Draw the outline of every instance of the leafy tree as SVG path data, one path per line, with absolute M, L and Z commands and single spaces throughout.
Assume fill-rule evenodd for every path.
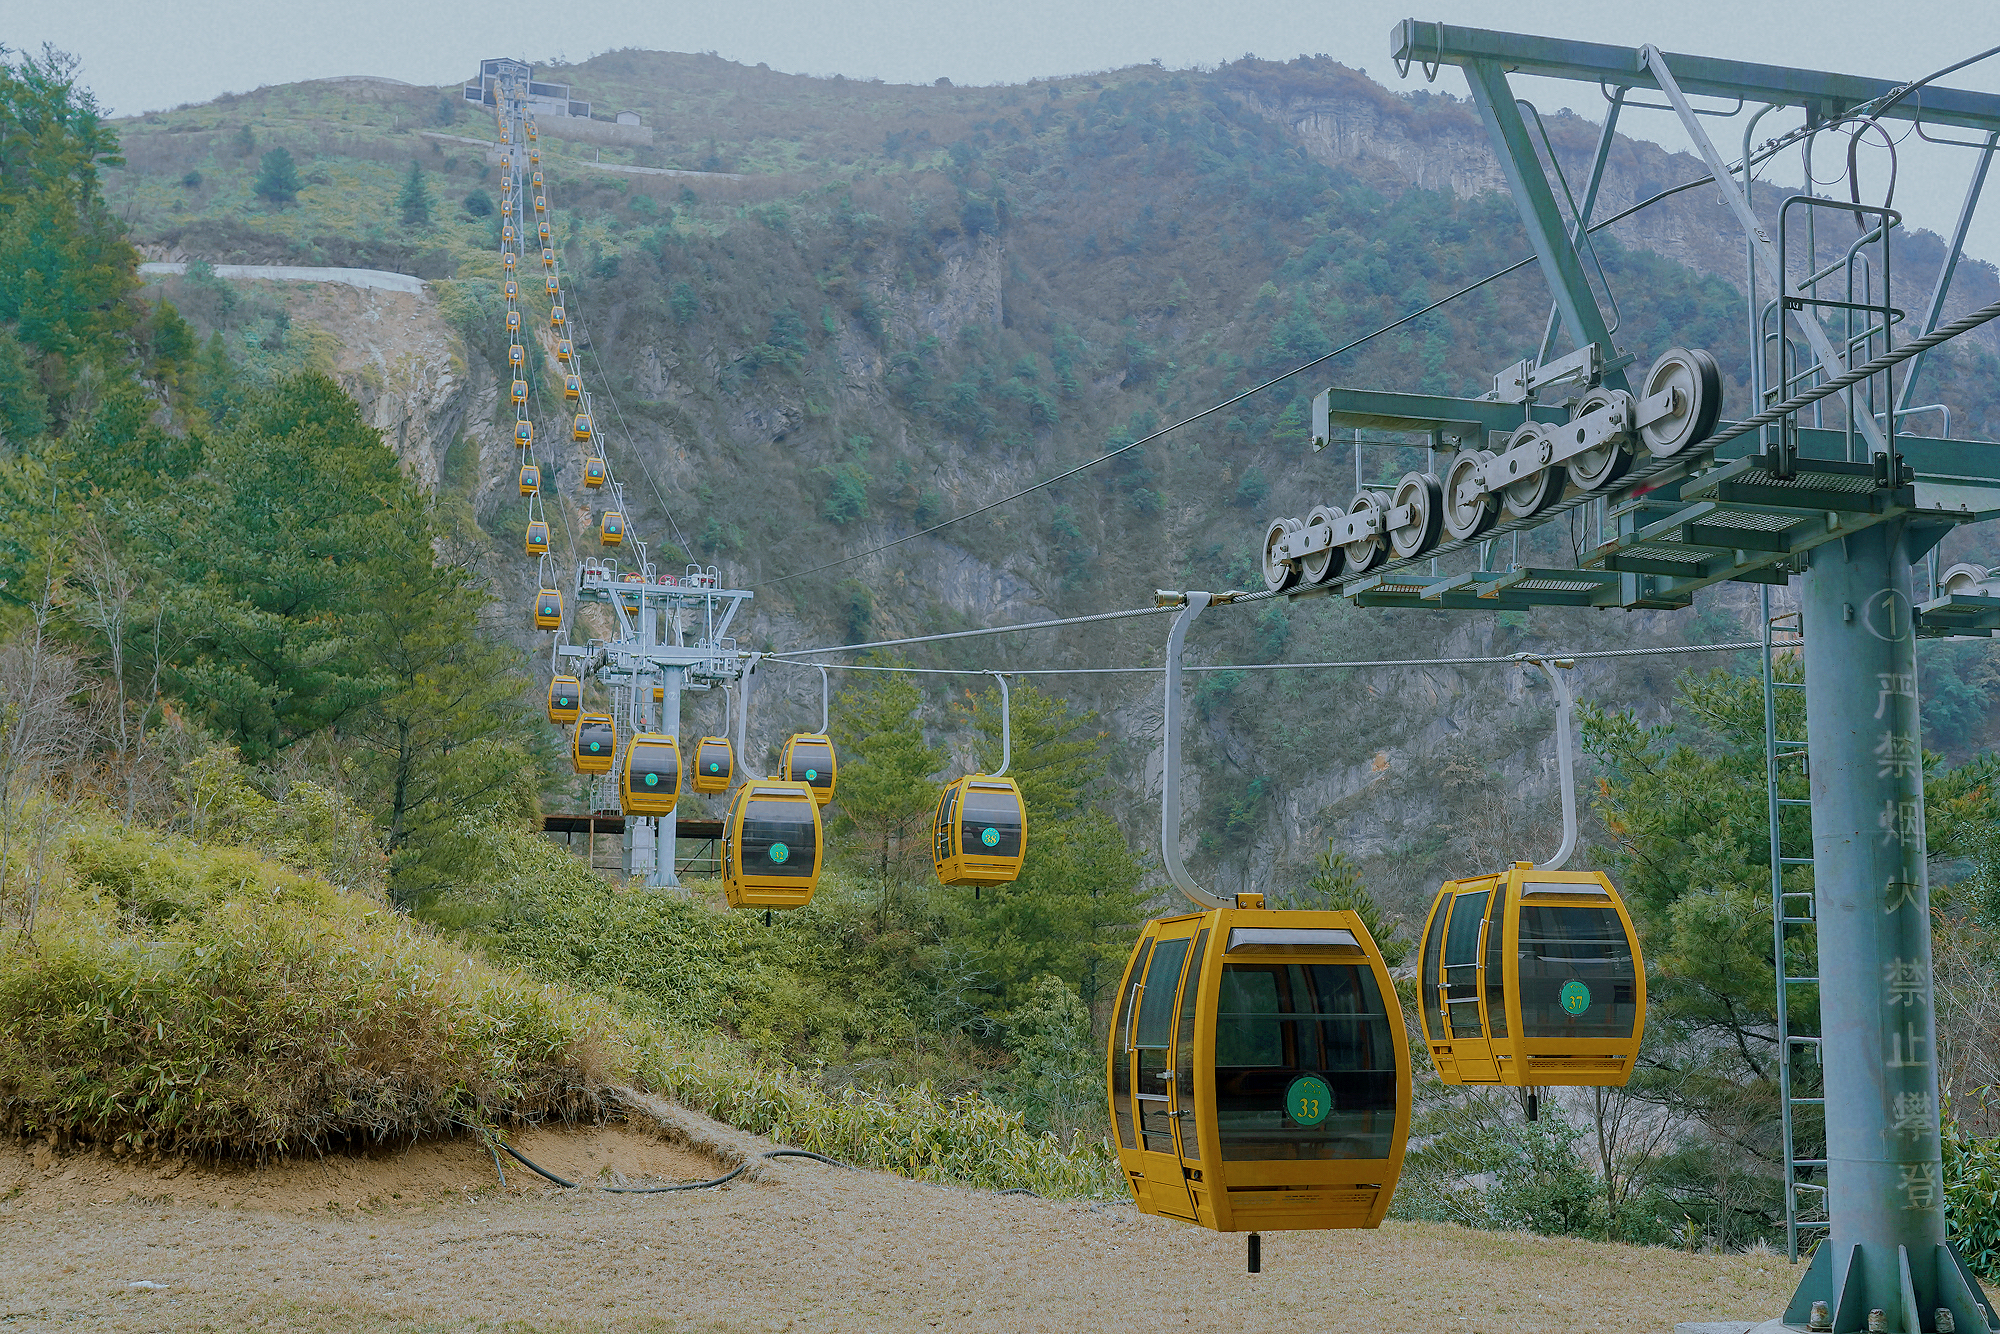
M 489 192 L 479 189 L 475 189 L 468 193 L 463 202 L 466 212 L 472 217 L 481 218 L 490 216 L 495 208 Z
M 869 513 L 868 473 L 856 463 L 847 463 L 834 467 L 821 469 L 827 481 L 827 495 L 821 506 L 821 514 L 828 522 L 841 526 L 865 518 Z
M 419 164 L 413 161 L 396 201 L 400 219 L 406 227 L 428 226 L 431 221 L 432 197 Z
M 303 186 L 292 155 L 284 147 L 276 147 L 266 152 L 260 162 L 260 170 L 252 185 L 253 194 L 279 205 L 294 203 Z

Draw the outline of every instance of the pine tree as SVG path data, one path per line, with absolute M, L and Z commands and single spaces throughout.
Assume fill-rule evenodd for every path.
M 1399 966 L 1412 947 L 1398 920 L 1388 916 L 1361 878 L 1358 867 L 1329 840 L 1326 850 L 1319 856 L 1314 872 L 1302 888 L 1278 890 L 1270 907 L 1322 911 L 1352 911 L 1360 917 L 1390 967 Z
M 261 160 L 259 173 L 252 186 L 253 193 L 275 204 L 289 204 L 294 202 L 303 184 L 298 174 L 295 161 L 287 149 L 279 147 L 266 151 Z
M 1105 734 L 1093 713 L 1078 710 L 1067 701 L 1025 685 L 1013 688 L 1010 707 L 1012 752 L 1007 774 L 1019 783 L 1027 813 L 1026 857 L 1020 879 L 956 901 L 971 938 L 981 942 L 981 963 L 1002 1011 L 1023 1003 L 1039 977 L 1050 974 L 1072 981 L 1085 1003 L 1094 1006 L 1113 989 L 1152 891 L 1142 888 L 1144 869 L 1117 823 L 1092 801 L 1106 776 Z M 980 764 L 989 773 L 1000 764 L 1001 717 L 999 692 L 993 688 L 971 701 L 972 720 L 980 736 Z
M 920 690 L 904 677 L 878 676 L 841 694 L 832 733 L 842 761 L 837 802 L 842 825 L 866 848 L 882 879 L 884 912 L 889 904 L 892 868 L 916 849 L 928 847 L 929 819 L 937 800 L 938 786 L 934 776 L 946 761 L 944 753 L 926 744 L 918 712 L 923 702 Z
M 432 198 L 419 163 L 413 161 L 405 181 L 396 201 L 402 223 L 406 226 L 428 226 L 431 221 Z

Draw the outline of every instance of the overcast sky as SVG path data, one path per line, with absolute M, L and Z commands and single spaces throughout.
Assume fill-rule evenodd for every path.
M 1273 59 L 1325 52 L 1395 88 L 1423 86 L 1419 72 L 1399 81 L 1388 57 L 1390 30 L 1410 12 L 1408 0 L 1030 0 L 975 4 L 955 0 L 738 0 L 722 3 L 598 0 L 576 5 L 513 5 L 455 0 L 286 0 L 9 0 L 0 43 L 33 49 L 48 41 L 83 58 L 86 79 L 113 113 L 132 114 L 270 84 L 343 74 L 374 74 L 433 86 L 463 80 L 486 55 L 577 61 L 616 47 L 706 52 L 783 71 L 915 82 L 993 83 L 1114 68 L 1156 59 L 1171 67 L 1208 66 L 1250 53 Z M 1561 36 L 1900 79 L 1914 78 L 2000 42 L 2000 5 L 1991 0 L 1924 0 L 1885 7 L 1877 0 L 1825 0 L 1811 9 L 1756 0 L 1684 0 L 1666 5 L 1549 0 L 1453 0 L 1416 16 L 1461 24 Z M 1903 146 L 1898 202 L 1913 224 L 1946 231 L 1961 200 L 1971 153 L 1931 149 L 1912 140 Z M 1603 104 L 1592 86 L 1516 80 L 1521 92 L 1547 108 L 1568 105 L 1596 120 Z M 1678 147 L 1686 144 L 1668 115 L 1627 113 L 1621 128 Z M 2000 259 L 2000 181 L 1970 249 Z M 1958 86 L 2000 92 L 2000 57 L 1947 79 Z M 1463 81 L 1447 69 L 1438 86 L 1463 94 Z M 1718 125 L 1718 144 L 1741 139 Z

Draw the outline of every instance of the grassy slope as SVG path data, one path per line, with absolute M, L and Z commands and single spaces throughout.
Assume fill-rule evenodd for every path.
M 682 930 L 655 931 L 689 966 L 679 987 L 647 988 L 561 953 L 573 939 L 530 930 L 510 953 L 548 980 L 481 959 L 387 907 L 365 887 L 341 890 L 330 881 L 354 864 L 309 816 L 328 807 L 326 793 L 302 784 L 285 803 L 248 803 L 203 841 L 86 815 L 69 823 L 50 895 L 35 935 L 0 953 L 0 1124 L 20 1135 L 228 1157 L 259 1157 L 549 1119 L 595 1119 L 626 1083 L 665 1093 L 750 1131 L 914 1177 L 1059 1194 L 1098 1193 L 1116 1182 L 1102 1147 L 1027 1133 L 1019 1117 L 976 1095 L 940 1096 L 921 1086 L 833 1093 L 781 1066 L 765 1066 L 716 1034 L 694 985 L 721 986 L 720 938 L 744 935 L 743 921 L 678 904 Z M 532 835 L 494 834 L 504 842 L 500 896 L 557 903 L 613 893 L 565 854 Z M 643 918 L 657 920 L 661 905 L 648 897 Z

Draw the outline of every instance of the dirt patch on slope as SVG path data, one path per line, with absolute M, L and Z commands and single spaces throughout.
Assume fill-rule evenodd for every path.
M 715 1190 L 647 1196 L 559 1190 L 512 1170 L 504 1192 L 480 1144 L 470 1139 L 351 1163 L 352 1177 L 312 1180 L 313 1163 L 218 1175 L 195 1194 L 193 1168 L 162 1181 L 155 1168 L 87 1155 L 53 1162 L 0 1207 L 0 1322 L 10 1329 L 377 1331 L 853 1331 L 950 1329 L 956 1334 L 1211 1328 L 1293 1334 L 1303 1329 L 1424 1329 L 1462 1334 L 1669 1330 L 1677 1320 L 1756 1319 L 1780 1310 L 1799 1274 L 1776 1257 L 1695 1255 L 1426 1224 L 1389 1224 L 1376 1231 L 1266 1234 L 1262 1275 L 1244 1273 L 1244 1240 L 1142 1216 L 1127 1206 L 997 1196 L 784 1158 Z M 714 1164 L 769 1145 L 676 1109 L 658 1134 L 632 1126 L 521 1136 L 523 1150 L 554 1168 L 714 1175 Z M 21 1175 L 19 1149 L 0 1171 Z
M 15 1140 L 0 1148 L 0 1197 L 18 1214 L 35 1214 L 122 1203 L 162 1206 L 222 1206 L 278 1212 L 361 1210 L 407 1206 L 502 1193 L 494 1159 L 482 1141 L 469 1135 L 456 1139 L 377 1148 L 366 1152 L 302 1158 L 260 1166 L 208 1163 L 176 1158 L 127 1159 L 102 1149 L 68 1153 Z M 693 1146 L 664 1128 L 628 1121 L 596 1127 L 544 1127 L 508 1135 L 508 1142 L 549 1171 L 574 1182 L 614 1185 L 670 1183 L 713 1179 L 730 1169 L 721 1158 Z M 504 1156 L 508 1195 L 540 1190 L 548 1184 Z

